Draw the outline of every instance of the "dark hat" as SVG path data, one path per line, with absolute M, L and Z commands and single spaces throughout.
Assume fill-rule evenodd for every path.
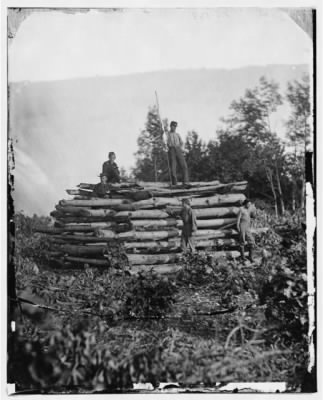
M 175 121 L 171 121 L 170 126 L 176 126 L 179 124 Z
M 109 152 L 108 157 L 110 158 L 111 155 L 115 155 L 115 152 L 111 151 L 113 152 Z
M 107 178 L 107 174 L 105 173 L 100 173 L 99 177 L 101 178 L 102 176 L 106 176 Z
M 251 204 L 251 200 L 247 198 L 243 201 L 243 203 L 241 204 L 245 205 L 250 202 Z

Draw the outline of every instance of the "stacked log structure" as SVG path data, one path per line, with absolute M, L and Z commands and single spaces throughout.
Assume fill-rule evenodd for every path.
M 104 267 L 111 266 L 109 252 L 116 244 L 121 244 L 126 253 L 127 261 L 130 266 L 130 271 L 135 272 L 152 268 L 162 273 L 178 269 L 181 255 L 180 240 L 182 222 L 180 218 L 182 199 L 190 198 L 192 207 L 196 213 L 198 230 L 193 235 L 197 251 L 207 251 L 212 257 L 229 256 L 235 257 L 239 256 L 236 226 L 236 216 L 245 197 L 244 193 L 247 187 L 247 181 L 225 184 L 214 181 L 191 183 L 189 187 L 170 187 L 162 183 L 127 183 L 111 185 L 104 198 L 96 198 L 93 193 L 94 184 L 80 183 L 76 189 L 66 190 L 72 199 L 59 201 L 51 215 L 54 221 L 53 226 L 46 228 L 39 228 L 38 232 L 49 234 L 51 245 L 50 257 L 57 264 L 74 267 L 86 265 Z

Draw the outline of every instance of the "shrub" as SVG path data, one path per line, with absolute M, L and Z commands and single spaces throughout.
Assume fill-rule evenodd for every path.
M 32 217 L 27 216 L 22 213 L 18 213 L 14 215 L 15 237 L 14 244 L 15 242 L 14 254 L 16 267 L 22 266 L 26 260 L 33 261 L 41 264 L 48 262 L 48 252 L 50 249 L 49 239 L 44 234 L 34 234 L 34 229 L 37 227 L 47 227 L 50 223 L 50 217 L 40 217 L 36 215 Z
M 147 317 L 152 316 L 161 317 L 171 310 L 174 300 L 174 296 L 176 292 L 176 287 L 172 281 L 167 277 L 161 278 L 156 274 L 152 272 L 145 274 L 141 274 L 138 276 L 134 276 L 128 279 L 126 283 L 124 296 L 125 300 L 123 308 L 123 312 L 127 315 L 137 317 Z

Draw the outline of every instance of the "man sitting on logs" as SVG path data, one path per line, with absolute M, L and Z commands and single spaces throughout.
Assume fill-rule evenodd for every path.
M 102 198 L 106 196 L 107 192 L 108 190 L 109 192 L 109 187 L 107 175 L 103 173 L 101 173 L 100 176 L 100 183 L 96 184 L 93 189 L 93 193 L 95 197 L 97 197 Z
M 251 205 L 251 201 L 249 199 L 245 199 L 242 206 L 239 211 L 237 218 L 237 229 L 239 233 L 239 238 L 241 255 L 242 261 L 245 261 L 245 255 L 244 253 L 245 245 L 248 244 L 249 250 L 249 257 L 250 262 L 253 262 L 253 252 L 255 244 L 254 239 L 251 233 L 251 218 L 255 218 L 255 207 Z
M 187 198 L 182 200 L 182 208 L 180 216 L 181 216 L 183 223 L 182 231 L 181 236 L 181 247 L 184 253 L 188 250 L 192 252 L 195 252 L 195 248 L 192 236 L 192 233 L 197 230 L 197 225 L 195 213 L 190 205 L 190 200 Z
M 167 126 L 164 127 L 166 134 L 166 138 L 168 149 L 168 155 L 170 162 L 171 175 L 172 185 L 177 185 L 177 176 L 176 172 L 177 162 L 179 163 L 182 173 L 183 183 L 185 185 L 189 183 L 188 170 L 186 162 L 184 157 L 183 150 L 183 142 L 179 134 L 176 132 L 177 122 L 173 121 L 170 124 L 170 131 L 167 130 Z
M 115 161 L 116 160 L 116 156 L 114 152 L 109 152 L 109 160 L 103 163 L 102 170 L 102 174 L 106 175 L 108 184 L 109 183 L 120 183 L 120 174 L 119 169 Z

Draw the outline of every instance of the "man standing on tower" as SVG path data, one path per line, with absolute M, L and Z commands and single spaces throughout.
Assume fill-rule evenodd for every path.
M 166 141 L 168 148 L 168 155 L 170 163 L 171 175 L 172 185 L 177 185 L 177 176 L 176 172 L 177 162 L 179 163 L 181 170 L 182 174 L 183 184 L 185 185 L 189 183 L 188 170 L 186 162 L 184 157 L 183 150 L 183 142 L 179 134 L 176 132 L 177 122 L 173 121 L 170 124 L 170 131 L 167 130 L 167 126 L 164 127 L 166 135 Z

